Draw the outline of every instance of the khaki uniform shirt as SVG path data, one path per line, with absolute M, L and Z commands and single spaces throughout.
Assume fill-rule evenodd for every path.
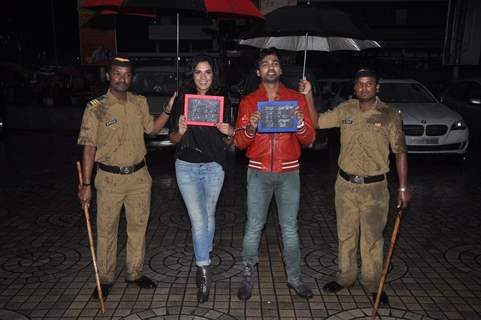
M 91 101 L 87 106 L 84 112 L 82 123 L 78 140 L 78 144 L 92 146 L 96 147 L 95 161 L 108 165 L 115 166 L 128 166 L 136 164 L 142 161 L 146 155 L 146 151 L 144 139 L 144 133 L 150 133 L 153 129 L 153 118 L 149 111 L 148 105 L 145 97 L 127 92 L 127 101 L 123 101 L 119 100 L 108 91 L 105 95 Z
M 375 104 L 370 110 L 364 112 L 360 109 L 358 99 L 352 99 L 341 104 L 334 109 L 320 115 L 318 123 L 320 128 L 340 127 L 341 139 L 341 148 L 338 163 L 339 167 L 346 172 L 353 175 L 370 176 L 384 174 L 389 171 L 389 145 L 394 153 L 404 153 L 407 151 L 404 134 L 402 128 L 402 120 L 400 112 L 384 103 L 377 98 Z

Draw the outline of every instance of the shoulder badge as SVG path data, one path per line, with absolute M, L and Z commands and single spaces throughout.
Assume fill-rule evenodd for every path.
M 101 105 L 101 101 L 103 100 L 104 96 L 100 96 L 100 97 L 93 99 L 92 100 L 88 102 L 87 106 L 97 107 Z
M 96 107 L 96 106 L 100 105 L 100 101 L 97 99 L 92 99 L 87 105 L 89 106 Z

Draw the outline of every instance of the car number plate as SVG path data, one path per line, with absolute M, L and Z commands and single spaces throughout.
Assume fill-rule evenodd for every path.
M 409 137 L 406 142 L 410 145 L 424 145 L 439 144 L 439 138 L 413 138 Z

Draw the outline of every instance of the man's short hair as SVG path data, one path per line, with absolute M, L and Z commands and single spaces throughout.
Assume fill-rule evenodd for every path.
M 258 69 L 260 68 L 260 64 L 261 62 L 266 56 L 273 55 L 277 56 L 279 59 L 279 55 L 277 50 L 276 49 L 271 47 L 271 48 L 262 49 L 256 62 L 257 66 L 257 70 Z
M 125 67 L 130 67 L 128 68 L 132 69 L 132 64 L 129 58 L 120 56 L 114 56 L 110 61 L 108 68 L 108 71 L 110 71 L 112 67 L 112 66 Z
M 379 79 L 379 78 L 375 70 L 372 69 L 367 67 L 361 67 L 355 74 L 355 78 L 354 76 L 355 81 L 362 77 L 370 77 L 375 79 L 376 83 L 378 83 Z

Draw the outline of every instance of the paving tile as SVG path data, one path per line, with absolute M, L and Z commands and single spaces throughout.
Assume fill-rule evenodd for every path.
M 22 186 L 0 189 L 0 199 L 7 196 L 11 205 L 7 209 L 17 214 L 3 218 L 0 228 L 0 241 L 6 236 L 15 241 L 0 242 L 0 314 L 11 312 L 33 319 L 164 319 L 226 320 L 255 319 L 311 319 L 344 320 L 369 318 L 372 301 L 369 294 L 357 280 L 353 287 L 334 294 L 321 293 L 322 285 L 333 279 L 337 270 L 337 245 L 334 203 L 334 183 L 337 167 L 336 161 L 320 155 L 305 159 L 301 171 L 302 190 L 299 224 L 304 279 L 316 295 L 308 301 L 297 296 L 286 285 L 287 281 L 282 256 L 282 246 L 276 206 L 272 205 L 260 246 L 260 260 L 252 297 L 248 302 L 239 301 L 236 295 L 241 281 L 240 255 L 245 218 L 245 166 L 232 158 L 228 159 L 224 189 L 218 204 L 215 243 L 212 259 L 212 287 L 209 301 L 201 305 L 197 303 L 192 243 L 188 218 L 174 178 L 172 157 L 162 153 L 148 154 L 149 169 L 153 178 L 152 209 L 146 240 L 145 272 L 159 284 L 156 289 L 145 290 L 124 282 L 126 234 L 124 217 L 119 228 L 119 257 L 115 283 L 106 302 L 106 313 L 101 315 L 97 301 L 91 297 L 95 284 L 83 223 L 75 197 L 72 167 L 77 153 L 71 149 L 76 145 L 73 137 L 56 137 L 66 151 L 66 157 L 49 157 L 46 172 L 36 170 L 31 166 L 17 168 L 27 178 Z M 404 217 L 393 262 L 385 284 L 385 290 L 391 301 L 391 308 L 380 308 L 383 319 L 406 320 L 481 319 L 481 250 L 479 235 L 481 224 L 481 186 L 475 177 L 481 176 L 481 169 L 473 162 L 460 169 L 439 161 L 410 162 L 410 184 L 416 192 L 409 214 Z M 396 188 L 395 175 L 388 180 L 393 193 Z M 389 216 L 386 234 L 391 234 L 393 218 Z

